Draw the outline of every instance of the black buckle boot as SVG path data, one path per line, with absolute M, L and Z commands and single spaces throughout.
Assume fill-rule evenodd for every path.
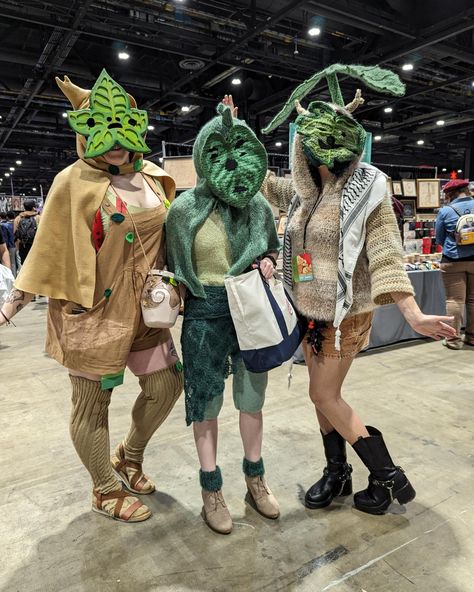
M 354 499 L 355 507 L 364 512 L 377 515 L 384 514 L 395 498 L 401 504 L 405 504 L 415 499 L 416 493 L 401 467 L 395 466 L 385 445 L 381 432 L 370 426 L 366 426 L 370 437 L 361 438 L 352 446 L 364 464 L 370 471 L 368 488 L 355 494 Z
M 333 431 L 326 435 L 322 435 L 327 465 L 323 472 L 323 476 L 306 492 L 305 499 L 305 506 L 310 509 L 316 509 L 325 507 L 329 505 L 336 496 L 346 496 L 352 494 L 352 481 L 351 477 L 352 469 L 351 465 L 346 462 L 346 454 L 345 441 L 337 431 Z

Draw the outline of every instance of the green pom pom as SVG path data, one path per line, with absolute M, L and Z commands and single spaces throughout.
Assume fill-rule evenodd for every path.
M 175 367 L 178 372 L 182 372 L 184 367 L 183 368 L 183 363 L 182 365 L 181 361 L 177 361 L 175 365 Z
M 108 288 L 104 291 L 104 295 L 107 300 L 111 295 L 112 293 L 112 289 Z
M 163 203 L 166 209 L 169 209 L 171 205 L 171 203 L 166 197 L 163 201 Z
M 143 159 L 137 159 L 133 164 L 133 168 L 135 172 L 139 172 L 142 170 L 143 166 Z
M 134 242 L 134 233 L 132 232 L 130 232 L 126 234 L 125 239 L 130 244 Z
M 115 222 L 119 224 L 121 223 L 125 220 L 125 216 L 122 214 L 117 212 L 111 215 L 110 218 L 113 222 Z
M 118 166 L 114 165 L 109 165 L 108 170 L 110 174 L 114 175 L 118 175 L 120 172 L 120 170 Z

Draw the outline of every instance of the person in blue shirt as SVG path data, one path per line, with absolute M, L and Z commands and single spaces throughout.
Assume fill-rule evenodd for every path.
M 17 274 L 17 265 L 16 248 L 14 235 L 13 228 L 13 223 L 14 215 L 11 211 L 13 218 L 9 218 L 8 214 L 5 212 L 0 212 L 0 228 L 4 238 L 10 257 L 11 269 L 15 278 Z
M 457 337 L 446 339 L 442 343 L 450 349 L 462 349 L 463 345 L 461 334 L 461 327 L 465 308 L 466 310 L 464 345 L 474 346 L 474 245 L 457 245 L 454 234 L 460 215 L 474 213 L 474 200 L 468 192 L 469 180 L 463 179 L 457 179 L 448 182 L 444 187 L 445 196 L 448 203 L 439 212 L 436 222 L 436 243 L 444 248 L 441 263 L 442 276 L 446 292 L 447 306 L 447 314 L 454 316 L 454 326 L 457 333 Z

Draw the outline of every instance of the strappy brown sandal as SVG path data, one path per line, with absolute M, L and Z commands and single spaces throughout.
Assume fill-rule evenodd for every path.
M 116 448 L 115 455 L 111 460 L 112 466 L 116 474 L 124 483 L 128 490 L 134 493 L 143 495 L 153 493 L 155 490 L 155 485 L 148 476 L 143 473 L 142 464 L 125 459 L 125 453 L 123 444 L 121 444 Z
M 92 511 L 101 514 L 118 521 L 130 523 L 146 521 L 151 515 L 151 510 L 135 497 L 130 495 L 127 491 L 121 490 L 111 492 L 107 494 L 103 494 L 93 489 Z M 127 498 L 133 501 L 124 508 L 124 504 Z

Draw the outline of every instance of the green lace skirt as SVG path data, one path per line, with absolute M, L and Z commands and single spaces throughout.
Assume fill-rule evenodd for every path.
M 227 377 L 236 372 L 241 359 L 240 351 L 235 330 L 230 313 L 225 287 L 217 286 L 204 286 L 207 299 L 197 298 L 188 293 L 185 303 L 181 342 L 184 367 L 184 380 L 186 415 L 186 422 L 188 426 L 195 421 L 199 422 L 203 421 L 207 404 L 215 397 L 223 394 Z

